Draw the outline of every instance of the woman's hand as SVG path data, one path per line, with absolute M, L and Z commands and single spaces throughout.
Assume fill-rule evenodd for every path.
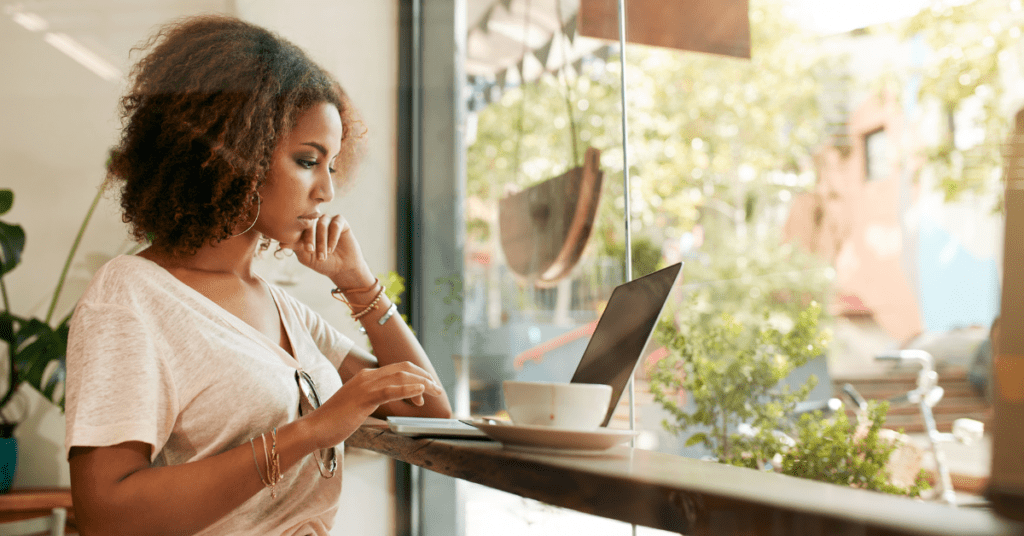
M 311 223 L 302 234 L 298 242 L 291 244 L 281 244 L 282 248 L 291 249 L 302 264 L 330 278 L 340 289 L 360 288 L 367 287 L 374 281 L 374 277 L 363 256 L 361 249 L 347 220 L 341 215 L 323 215 Z
M 339 444 L 356 428 L 380 406 L 389 402 L 405 400 L 419 407 L 424 404 L 424 396 L 441 396 L 445 393 L 429 373 L 413 363 L 407 361 L 376 368 L 361 369 L 317 410 L 305 417 L 309 419 L 318 448 L 325 448 Z

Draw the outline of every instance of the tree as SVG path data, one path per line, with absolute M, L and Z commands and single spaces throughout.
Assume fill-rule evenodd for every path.
M 926 156 L 948 201 L 956 200 L 966 193 L 995 194 L 999 197 L 999 183 L 1003 162 L 1002 148 L 1010 133 L 1012 112 L 1003 108 L 1008 84 L 1020 84 L 1020 77 L 1010 79 L 1013 69 L 1006 69 L 1007 63 L 1013 60 L 1024 29 L 1024 11 L 1020 0 L 976 0 L 969 2 L 937 0 L 901 27 L 903 37 L 921 39 L 931 51 L 921 71 L 919 96 L 922 102 L 937 102 L 947 120 L 948 132 L 938 145 L 929 149 Z
M 917 496 L 927 485 L 923 470 L 908 489 L 891 483 L 887 463 L 897 445 L 880 437 L 888 404 L 870 406 L 863 427 L 849 421 L 843 412 L 830 419 L 818 413 L 805 414 L 795 421 L 792 417 L 796 404 L 805 400 L 817 381 L 813 376 L 795 389 L 782 382 L 794 370 L 825 351 L 830 335 L 818 327 L 821 310 L 817 303 L 812 303 L 798 314 L 793 326 L 778 325 L 766 311 L 759 322 L 740 323 L 726 312 L 699 324 L 685 322 L 657 331 L 659 340 L 669 351 L 669 355 L 655 364 L 650 374 L 651 393 L 675 421 L 665 420 L 663 424 L 669 432 L 690 434 L 686 445 L 701 444 L 713 452 L 719 462 L 754 469 L 771 469 L 793 476 L 890 493 Z M 681 391 L 692 399 L 692 409 L 679 401 Z M 679 307 L 685 317 L 693 304 Z M 661 324 L 673 324 L 671 318 Z
M 817 380 L 812 379 L 794 390 L 779 385 L 793 370 L 823 352 L 828 342 L 828 336 L 817 329 L 821 309 L 813 303 L 789 329 L 774 326 L 768 313 L 763 314 L 762 322 L 742 324 L 726 312 L 704 325 L 682 324 L 658 331 L 659 340 L 669 351 L 669 355 L 656 364 L 650 374 L 651 391 L 657 401 L 675 418 L 676 422 L 664 421 L 665 429 L 677 433 L 686 432 L 696 426 L 699 430 L 691 433 L 686 445 L 702 444 L 713 451 L 721 462 L 758 469 L 782 450 L 782 441 L 771 432 L 781 429 L 784 420 L 798 402 L 806 399 Z M 694 408 L 691 413 L 676 398 L 677 393 L 684 391 L 692 398 Z M 740 424 L 747 424 L 757 431 L 756 436 L 744 435 L 739 429 Z
M 752 244 L 766 240 L 769 228 L 781 226 L 781 209 L 794 194 L 814 184 L 811 156 L 823 139 L 821 83 L 835 67 L 836 61 L 815 53 L 814 37 L 784 17 L 781 0 L 752 0 L 750 10 L 753 56 L 751 60 L 639 46 L 627 47 L 627 83 L 629 95 L 633 231 L 657 244 L 678 239 L 713 209 L 725 215 L 728 227 L 706 228 L 710 245 L 722 242 Z M 585 62 L 581 73 L 549 74 L 535 82 L 509 90 L 499 100 L 479 112 L 476 142 L 468 148 L 467 196 L 492 206 L 510 189 L 524 187 L 564 172 L 588 144 L 601 150 L 606 182 L 594 237 L 596 253 L 605 254 L 622 251 L 623 192 L 618 59 L 613 57 L 607 63 L 595 58 Z M 469 217 L 468 228 L 478 247 L 492 247 L 494 219 Z M 570 139 L 574 122 L 577 139 Z
M 864 422 L 851 422 L 842 411 L 831 419 L 824 419 L 816 413 L 802 415 L 796 426 L 796 438 L 793 447 L 784 450 L 780 457 L 779 471 L 783 474 L 875 491 L 918 497 L 924 489 L 930 489 L 925 468 L 920 470 L 911 484 L 905 488 L 893 482 L 887 465 L 893 453 L 899 447 L 896 443 L 883 438 L 881 433 L 888 409 L 888 402 L 871 402 L 862 418 Z

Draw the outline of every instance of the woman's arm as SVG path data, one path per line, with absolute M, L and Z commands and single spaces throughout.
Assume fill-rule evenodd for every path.
M 339 372 L 346 383 L 357 373 L 362 370 L 404 362 L 412 363 L 430 375 L 438 386 L 442 385 L 440 379 L 421 345 L 400 314 L 392 314 L 382 326 L 379 322 L 393 304 L 384 292 L 375 310 L 359 319 L 372 345 L 374 352 L 373 356 L 359 347 L 353 347 L 345 358 Z M 447 396 L 443 391 L 437 396 L 425 395 L 423 406 L 417 406 L 410 400 L 401 400 L 381 405 L 373 416 L 381 418 L 391 415 L 451 418 L 452 410 Z M 360 295 L 347 296 L 349 300 L 358 303 L 368 303 L 376 297 L 377 291 L 372 290 Z
M 173 466 L 155 467 L 150 466 L 151 445 L 138 441 L 103 447 L 72 447 L 69 458 L 72 492 L 79 529 L 86 536 L 194 534 L 226 515 L 257 493 L 268 493 L 261 479 L 267 475 L 262 439 L 256 438 L 253 445 L 244 444 L 210 458 Z M 405 363 L 365 370 L 357 374 L 316 411 L 278 428 L 276 441 L 280 472 L 285 473 L 301 459 L 319 449 L 337 445 L 351 435 L 378 406 L 405 399 L 419 399 L 443 396 L 443 391 L 413 365 Z M 268 451 L 273 441 L 269 429 L 265 434 Z
M 128 442 L 106 447 L 72 447 L 69 458 L 72 493 L 78 527 L 83 536 L 194 534 L 223 517 L 257 493 L 264 492 L 260 474 L 266 479 L 266 466 L 261 438 L 254 441 L 261 473 L 257 473 L 251 446 L 246 444 L 209 458 L 181 465 L 158 467 L 150 467 L 151 445 L 141 442 Z M 304 456 L 312 452 L 312 434 L 302 430 L 304 425 L 297 421 L 277 429 L 277 448 L 281 471 L 286 472 Z M 268 450 L 272 440 L 267 432 Z
M 330 278 L 336 288 L 341 290 L 357 313 L 381 294 L 374 310 L 359 319 L 366 331 L 374 350 L 374 356 L 356 347 L 350 351 L 338 370 L 346 384 L 363 371 L 408 362 L 433 379 L 438 388 L 442 385 L 425 351 L 399 314 L 394 314 L 382 325 L 378 323 L 392 304 L 375 279 L 364 258 L 358 243 L 346 219 L 339 215 L 331 216 L 324 215 L 303 232 L 298 243 L 281 245 L 295 252 L 297 259 L 304 265 Z M 442 417 L 450 417 L 452 412 L 447 396 L 442 392 L 437 395 L 427 395 L 424 400 L 398 401 L 382 405 L 374 416 L 400 415 Z

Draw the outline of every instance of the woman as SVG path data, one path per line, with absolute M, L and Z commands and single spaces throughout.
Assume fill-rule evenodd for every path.
M 183 20 L 163 28 L 145 47 L 151 49 L 132 72 L 132 88 L 122 100 L 124 131 L 110 164 L 108 182 L 120 185 L 123 216 L 136 238 L 152 244 L 138 255 L 117 257 L 99 270 L 76 308 L 68 341 L 67 444 L 76 514 L 82 534 L 272 534 L 304 536 L 329 534 L 340 494 L 339 445 L 370 415 L 450 416 L 450 405 L 428 358 L 370 270 L 345 218 L 320 212 L 334 195 L 335 168 L 350 169 L 354 155 L 352 109 L 337 83 L 294 45 L 263 29 L 235 19 L 213 16 Z M 312 311 L 253 273 L 253 259 L 270 239 L 293 251 L 301 263 L 328 278 L 323 290 L 346 302 L 375 349 L 375 357 L 355 345 Z

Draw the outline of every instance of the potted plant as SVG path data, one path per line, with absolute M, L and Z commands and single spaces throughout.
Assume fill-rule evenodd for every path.
M 6 382 L 0 385 L 0 477 L 0 493 L 6 492 L 11 484 L 17 463 L 17 444 L 13 434 L 15 427 L 26 418 L 25 410 L 16 408 L 19 389 L 23 383 L 38 391 L 63 411 L 64 400 L 65 358 L 71 312 L 53 324 L 53 316 L 72 260 L 80 243 L 83 234 L 102 194 L 102 189 L 94 199 L 79 229 L 54 290 L 46 316 L 42 319 L 20 316 L 12 312 L 4 277 L 19 265 L 26 240 L 24 229 L 19 225 L 0 221 L 0 294 L 3 298 L 0 313 L 0 337 L 6 344 Z M 13 207 L 14 195 L 11 189 L 0 189 L 0 217 Z

